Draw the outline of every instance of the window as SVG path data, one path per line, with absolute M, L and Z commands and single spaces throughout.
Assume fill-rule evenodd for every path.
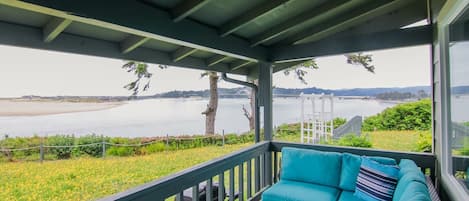
M 451 157 L 450 161 L 452 170 L 450 169 L 460 185 L 465 189 L 467 194 L 469 194 L 469 166 L 468 162 L 469 158 L 469 76 L 469 11 L 467 10 L 455 21 L 449 25 L 449 72 L 449 87 L 449 99 L 450 121 L 448 126 L 449 130 L 448 134 L 449 150 Z

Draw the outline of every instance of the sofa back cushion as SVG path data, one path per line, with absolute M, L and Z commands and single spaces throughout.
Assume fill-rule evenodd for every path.
M 362 160 L 360 156 L 354 154 L 344 153 L 342 157 L 342 166 L 339 186 L 342 190 L 353 191 L 355 190 L 356 186 L 357 177 L 359 173 L 359 170 Z M 389 165 L 395 165 L 397 164 L 395 160 L 391 158 L 383 157 L 368 157 L 371 159 L 382 164 Z
M 282 149 L 282 160 L 281 179 L 285 179 L 295 181 L 305 182 L 329 186 L 334 187 L 338 187 L 339 183 L 342 158 L 342 154 L 334 152 L 327 152 L 303 149 L 293 148 L 286 147 Z

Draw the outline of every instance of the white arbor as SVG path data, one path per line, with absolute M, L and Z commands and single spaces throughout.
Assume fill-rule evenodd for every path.
M 302 93 L 300 96 L 301 100 L 301 143 L 318 143 L 322 140 L 326 142 L 332 138 L 334 129 L 333 120 L 334 119 L 333 112 L 334 105 L 333 102 L 334 98 L 333 94 L 328 95 L 322 94 L 313 94 L 307 95 Z

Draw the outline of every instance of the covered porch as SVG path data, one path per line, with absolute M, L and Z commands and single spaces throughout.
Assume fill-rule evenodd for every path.
M 145 62 L 195 69 L 246 76 L 246 80 L 258 80 L 258 87 L 255 142 L 253 146 L 178 173 L 102 199 L 107 200 L 165 200 L 174 196 L 178 200 L 183 200 L 183 191 L 191 187 L 193 200 L 198 200 L 200 183 L 206 183 L 206 200 L 213 200 L 212 190 L 214 181 L 230 184 L 218 186 L 218 199 L 222 201 L 222 193 L 226 191 L 230 200 L 260 200 L 262 192 L 278 181 L 281 157 L 279 153 L 283 147 L 294 147 L 324 151 L 345 152 L 361 155 L 391 157 L 398 161 L 404 158 L 414 160 L 435 185 L 442 200 L 467 200 L 469 196 L 464 188 L 453 175 L 459 171 L 467 171 L 469 158 L 451 155 L 450 91 L 449 68 L 450 25 L 457 20 L 467 18 L 468 1 L 460 0 L 339 0 L 335 1 L 319 0 L 257 0 L 253 1 L 187 0 L 162 1 L 158 0 L 123 1 L 92 1 L 0 0 L 0 44 Z M 318 145 L 298 144 L 273 141 L 272 74 L 294 66 L 315 57 L 412 46 L 417 45 L 431 45 L 432 76 L 433 106 L 433 153 L 408 153 Z M 465 41 L 468 37 L 467 25 L 464 25 L 458 35 L 458 41 Z M 412 24 L 422 21 L 427 22 L 416 26 Z M 230 80 L 242 84 L 247 84 L 243 81 Z

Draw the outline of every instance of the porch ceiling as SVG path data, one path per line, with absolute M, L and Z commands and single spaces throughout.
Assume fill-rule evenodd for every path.
M 273 62 L 275 72 L 295 65 L 311 57 L 423 44 L 430 44 L 432 39 L 430 26 L 402 30 L 402 27 L 428 18 L 428 1 L 422 0 L 247 0 L 160 0 L 119 1 L 105 0 L 100 1 L 86 0 L 77 1 L 57 0 L 28 0 L 22 1 L 0 0 L 0 44 L 19 46 L 131 60 L 137 60 L 168 65 L 246 75 L 257 75 L 256 62 Z

